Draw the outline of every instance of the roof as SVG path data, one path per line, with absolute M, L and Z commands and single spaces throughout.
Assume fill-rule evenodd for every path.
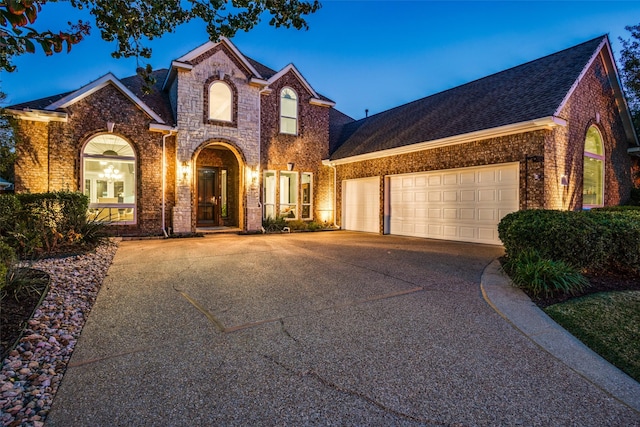
M 415 101 L 345 125 L 336 144 L 338 148 L 330 155 L 331 161 L 420 143 L 448 138 L 554 116 L 581 74 L 603 43 L 608 40 L 606 36 L 601 36 L 565 50 Z
M 26 110 L 38 110 L 65 113 L 67 104 L 72 103 L 86 95 L 92 93 L 93 89 L 97 89 L 110 82 L 115 85 L 126 88 L 130 93 L 134 95 L 132 101 L 136 103 L 142 103 L 145 110 L 149 112 L 152 116 L 156 115 L 155 119 L 159 118 L 166 124 L 175 122 L 170 106 L 168 94 L 159 90 L 163 82 L 168 69 L 161 69 L 153 72 L 152 76 L 156 78 L 156 82 L 150 94 L 144 94 L 142 89 L 143 85 L 143 81 L 141 77 L 137 75 L 132 76 L 122 79 L 118 79 L 110 73 L 84 86 L 80 89 L 36 100 L 13 105 L 6 107 L 7 110 L 21 111 Z

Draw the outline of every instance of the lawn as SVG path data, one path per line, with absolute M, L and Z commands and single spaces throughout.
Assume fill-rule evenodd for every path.
M 635 379 L 640 382 L 640 291 L 636 290 L 608 292 L 595 293 L 572 299 L 543 308 L 545 312 L 559 324 L 597 353 L 614 365 Z

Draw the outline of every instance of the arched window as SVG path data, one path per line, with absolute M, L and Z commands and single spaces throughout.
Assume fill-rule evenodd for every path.
M 124 223 L 136 223 L 136 163 L 134 151 L 130 144 L 122 138 L 113 134 L 103 134 L 93 138 L 87 142 L 82 153 L 82 191 L 90 198 L 90 214 L 100 221 Z
M 280 132 L 286 134 L 290 134 L 297 135 L 298 110 L 297 94 L 289 87 L 282 89 L 280 99 Z
M 212 83 L 209 88 L 209 119 L 228 122 L 232 122 L 232 116 L 233 94 L 231 89 L 225 82 L 218 80 Z
M 584 152 L 583 183 L 583 207 L 587 208 L 604 206 L 604 168 L 605 156 L 602 138 L 601 134 L 595 126 L 591 126 L 587 132 L 585 143 Z

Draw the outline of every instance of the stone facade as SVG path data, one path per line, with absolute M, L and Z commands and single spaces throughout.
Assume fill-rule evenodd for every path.
M 235 155 L 238 169 L 235 185 L 240 195 L 238 226 L 249 231 L 261 229 L 260 215 L 256 216 L 254 210 L 259 208 L 259 190 L 246 186 L 247 176 L 246 169 L 258 169 L 260 154 L 260 92 L 258 87 L 250 84 L 250 74 L 234 59 L 233 55 L 223 43 L 215 47 L 194 60 L 195 66 L 190 70 L 179 70 L 176 81 L 175 111 L 178 129 L 177 156 L 177 164 L 184 164 L 191 169 L 190 179 L 197 172 L 193 168 L 200 151 L 210 145 L 215 145 L 229 149 Z M 235 126 L 207 120 L 208 102 L 205 98 L 209 84 L 213 81 L 211 77 L 223 80 L 232 87 L 235 95 L 233 100 Z M 177 181 L 176 203 L 174 210 L 174 232 L 190 232 L 196 228 L 196 209 L 194 208 L 196 195 L 195 179 Z

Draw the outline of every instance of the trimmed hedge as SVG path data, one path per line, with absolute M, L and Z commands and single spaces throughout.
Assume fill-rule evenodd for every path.
M 563 261 L 572 266 L 586 272 L 596 272 L 603 271 L 640 274 L 640 210 L 630 209 L 596 209 L 589 211 L 525 210 L 512 213 L 504 217 L 498 227 L 499 235 L 505 247 L 507 258 L 517 259 L 521 253 L 528 250 L 536 250 L 543 258 L 558 261 Z

